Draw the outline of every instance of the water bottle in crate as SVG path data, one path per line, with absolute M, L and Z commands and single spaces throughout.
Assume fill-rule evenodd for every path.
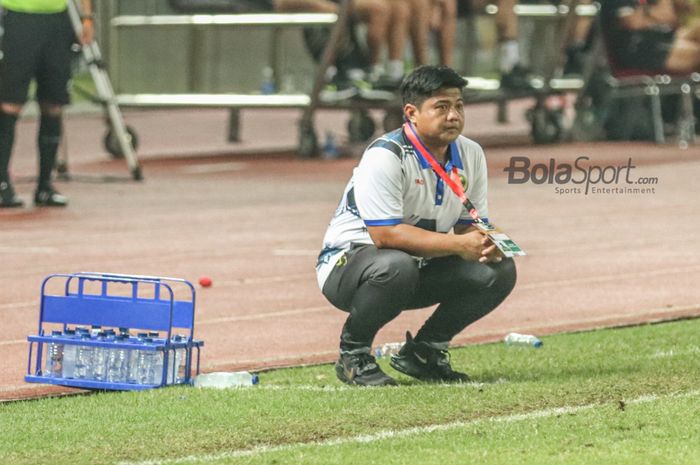
M 76 354 L 74 374 L 74 379 L 92 379 L 93 371 L 94 347 L 88 344 L 92 341 L 92 339 L 88 330 L 81 330 L 79 337 L 79 344 L 76 349 Z
M 105 381 L 107 373 L 107 358 L 109 349 L 105 345 L 95 346 L 93 353 L 92 374 L 91 378 L 100 381 Z M 95 339 L 98 343 L 105 344 L 110 342 L 105 332 L 100 332 Z
M 116 343 L 114 348 L 109 349 L 107 360 L 107 369 L 106 380 L 111 383 L 126 383 L 127 381 L 129 370 L 129 362 L 130 350 L 122 346 L 128 342 L 128 336 L 121 334 L 115 337 L 114 339 Z
M 66 329 L 63 333 L 64 341 L 65 341 L 64 345 L 62 369 L 62 377 L 68 379 L 74 378 L 77 350 L 77 346 L 75 343 L 77 339 L 75 330 L 71 329 Z
M 48 377 L 61 377 L 63 372 L 64 346 L 59 338 L 63 333 L 59 330 L 53 330 L 51 336 L 56 341 L 49 342 L 47 345 L 47 354 L 44 375 Z
M 195 288 L 190 282 L 181 279 L 88 272 L 70 274 L 53 274 L 44 279 L 41 288 L 39 323 L 37 335 L 29 335 L 29 360 L 26 381 L 95 389 L 126 390 L 141 390 L 173 384 L 192 384 L 194 374 L 199 374 L 200 352 L 203 342 L 194 339 L 194 312 Z M 62 325 L 63 331 L 50 330 L 57 325 Z M 139 337 L 132 337 L 132 331 L 137 333 Z M 183 333 L 175 337 L 175 331 Z

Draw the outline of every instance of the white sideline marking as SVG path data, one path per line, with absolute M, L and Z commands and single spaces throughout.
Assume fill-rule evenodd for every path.
M 674 350 L 674 349 L 663 351 L 659 350 L 654 353 L 650 358 L 668 358 L 678 356 L 690 355 L 695 354 L 700 354 L 700 347 L 696 346 L 692 346 L 686 350 Z
M 134 462 L 119 462 L 119 465 L 163 465 L 212 462 L 224 459 L 259 455 L 272 452 L 287 451 L 309 446 L 324 447 L 355 443 L 369 443 L 387 439 L 404 437 L 462 428 L 487 422 L 500 423 L 511 423 L 521 421 L 576 413 L 607 405 L 608 404 L 588 404 L 579 406 L 570 406 L 541 410 L 519 414 L 506 415 L 477 419 L 470 421 L 462 421 L 396 430 L 386 430 L 375 433 L 320 441 L 314 441 L 274 446 L 261 446 L 250 449 L 242 449 L 217 454 L 195 455 L 171 459 L 153 460 Z M 667 395 L 663 396 L 648 395 L 624 402 L 628 404 L 636 404 L 652 402 L 673 398 L 681 398 L 697 396 L 700 390 L 696 390 L 685 393 Z

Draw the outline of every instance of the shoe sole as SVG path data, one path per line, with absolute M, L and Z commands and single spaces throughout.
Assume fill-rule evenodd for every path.
M 396 381 L 390 378 L 392 382 L 388 382 L 380 384 L 369 384 L 359 383 L 346 377 L 344 369 L 340 366 L 336 365 L 335 368 L 337 378 L 342 382 L 349 385 L 355 386 L 370 387 L 393 386 L 397 385 Z
M 394 361 L 394 357 L 392 357 L 390 361 L 390 366 L 397 371 L 403 374 L 419 380 L 424 382 L 443 383 L 466 383 L 471 381 L 468 377 L 466 380 L 456 379 L 448 379 L 441 377 L 437 377 L 429 375 L 428 376 L 424 375 L 415 374 L 408 372 L 405 368 Z
M 422 381 L 435 381 L 435 379 L 431 377 L 428 377 L 421 375 L 409 372 L 402 366 L 395 362 L 393 356 L 390 361 L 390 366 L 397 371 L 403 374 Z

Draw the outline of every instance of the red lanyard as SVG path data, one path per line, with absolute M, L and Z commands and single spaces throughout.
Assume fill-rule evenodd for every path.
M 478 223 L 484 222 L 479 217 L 477 210 L 468 198 L 461 183 L 458 172 L 456 167 L 452 166 L 451 176 L 449 176 L 423 143 L 415 132 L 415 130 L 411 124 L 407 122 L 403 125 L 404 133 L 412 144 L 420 153 L 428 163 L 436 174 L 444 181 L 459 198 L 462 203 L 466 208 L 473 220 Z

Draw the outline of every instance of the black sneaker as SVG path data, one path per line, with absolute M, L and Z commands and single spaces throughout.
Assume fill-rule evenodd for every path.
M 403 79 L 403 76 L 399 78 L 393 78 L 387 75 L 382 75 L 371 83 L 374 89 L 388 91 L 395 93 L 399 90 L 401 84 Z
M 502 75 L 500 85 L 502 89 L 509 91 L 529 91 L 534 89 L 529 71 L 520 65 L 515 65 L 512 70 Z
M 395 101 L 396 95 L 392 92 L 376 88 L 371 82 L 363 79 L 356 79 L 352 81 L 352 85 L 357 89 L 357 95 L 355 98 L 359 100 L 376 101 Z
M 36 206 L 59 207 L 65 207 L 68 203 L 68 198 L 58 192 L 53 188 L 53 187 L 39 188 L 35 193 L 34 199 L 34 203 Z
M 563 75 L 567 76 L 570 75 L 579 75 L 583 74 L 585 59 L 585 49 L 583 45 L 571 45 L 566 50 L 566 61 L 563 70 Z
M 5 180 L 0 183 L 0 208 L 17 208 L 21 207 L 25 204 L 21 199 L 17 197 L 13 188 L 11 184 Z
M 424 342 L 415 342 L 409 331 L 406 335 L 406 342 L 397 355 L 392 355 L 390 363 L 391 367 L 404 374 L 425 381 L 448 382 L 454 383 L 469 382 L 470 378 L 466 374 L 455 371 L 451 368 L 449 353 L 446 349 L 441 349 Z
M 396 381 L 384 373 L 378 365 L 374 357 L 370 353 L 370 348 L 362 348 L 349 351 L 341 351 L 340 357 L 335 366 L 336 374 L 339 380 L 347 384 L 353 385 L 370 386 L 376 386 L 397 385 Z

